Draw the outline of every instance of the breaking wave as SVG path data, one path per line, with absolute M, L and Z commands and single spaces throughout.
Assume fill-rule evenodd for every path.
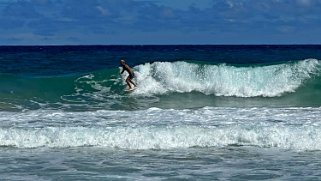
M 184 107 L 185 103 L 181 101 L 188 94 L 190 107 L 219 106 L 231 106 L 239 103 L 239 100 L 230 100 L 242 98 L 243 103 L 258 106 L 266 106 L 266 98 L 271 98 L 268 105 L 305 106 L 321 106 L 321 92 L 320 61 L 316 59 L 306 59 L 300 61 L 283 63 L 271 65 L 256 65 L 240 66 L 221 64 L 216 65 L 182 61 L 176 62 L 157 62 L 138 65 L 134 67 L 136 76 L 137 88 L 131 93 L 126 92 L 125 75 L 120 76 L 118 68 L 97 71 L 79 75 L 72 75 L 37 77 L 28 77 L 0 74 L 0 110 L 12 110 L 49 108 L 74 110 L 121 109 L 133 109 L 146 108 L 155 106 L 165 108 L 168 104 L 175 108 Z M 167 95 L 167 103 L 154 105 Z
M 321 150 L 321 131 L 319 118 L 320 116 L 320 108 L 289 108 L 285 109 L 269 108 L 253 108 L 249 109 L 231 108 L 213 108 L 208 107 L 196 110 L 164 110 L 156 108 L 151 108 L 144 111 L 109 111 L 77 112 L 79 113 L 56 111 L 32 111 L 21 113 L 1 112 L 1 118 L 2 126 L 0 129 L 0 146 L 9 146 L 21 148 L 50 147 L 81 147 L 85 146 L 130 149 L 174 149 L 196 147 L 215 147 L 238 146 L 249 146 L 286 149 L 298 151 L 315 150 Z
M 164 62 L 146 63 L 147 64 L 137 66 L 138 74 L 137 79 L 139 86 L 135 93 L 141 95 L 164 94 L 174 92 L 184 93 L 189 92 L 200 92 L 208 95 L 225 96 L 248 97 L 255 97 L 259 96 L 268 97 L 273 97 L 280 96 L 286 93 L 294 92 L 308 80 L 320 72 L 320 61 L 313 59 L 307 59 L 294 63 L 287 63 L 274 65 L 262 66 L 237 67 L 223 64 L 219 65 L 206 65 L 184 62 L 176 62 L 172 63 L 168 62 Z

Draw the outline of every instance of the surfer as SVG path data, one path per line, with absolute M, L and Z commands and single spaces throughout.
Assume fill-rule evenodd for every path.
M 126 77 L 126 82 L 129 88 L 129 90 L 133 90 L 132 89 L 135 87 L 136 87 L 136 84 L 131 80 L 135 77 L 134 72 L 125 62 L 124 60 L 121 60 L 120 63 L 123 69 L 121 72 L 121 74 L 125 71 L 127 71 L 128 75 L 129 74 L 127 78 Z M 133 88 L 132 88 L 131 84 L 135 86 L 133 87 Z

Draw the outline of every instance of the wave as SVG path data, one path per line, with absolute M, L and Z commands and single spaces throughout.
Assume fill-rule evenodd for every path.
M 320 66 L 321 62 L 315 59 L 306 59 L 300 61 L 271 65 L 256 65 L 240 66 L 221 64 L 214 65 L 183 61 L 173 62 L 158 62 L 141 64 L 134 67 L 138 87 L 131 93 L 126 92 L 125 75 L 120 76 L 118 68 L 98 71 L 80 75 L 51 76 L 43 77 L 28 77 L 0 74 L 0 110 L 15 110 L 48 108 L 78 110 L 107 109 L 136 109 L 156 106 L 164 108 L 169 105 L 175 108 L 179 107 L 186 108 L 187 104 L 193 107 L 216 106 L 229 106 L 237 104 L 241 101 L 233 98 L 245 98 L 242 103 L 265 107 L 267 101 L 263 98 L 275 98 L 268 101 L 272 105 L 309 106 L 320 106 L 321 88 Z M 187 97 L 191 100 L 187 103 L 183 101 Z
M 103 147 L 127 149 L 171 149 L 197 147 L 215 147 L 238 146 L 253 146 L 270 148 L 274 147 L 282 149 L 299 150 L 321 150 L 321 143 L 317 140 L 321 139 L 321 128 L 304 128 L 305 132 L 300 128 L 293 129 L 284 127 L 270 127 L 244 128 L 235 126 L 227 128 L 205 128 L 193 126 L 182 126 L 178 127 L 173 127 L 155 128 L 151 127 L 133 128 L 116 128 L 110 129 L 75 127 L 56 127 L 36 129 L 0 129 L 0 146 L 11 146 L 21 148 L 50 147 L 79 147 L 86 146 Z
M 266 97 L 273 97 L 280 96 L 286 93 L 294 92 L 308 80 L 320 72 L 320 61 L 313 59 L 307 59 L 294 63 L 289 63 L 265 66 L 236 67 L 223 64 L 219 65 L 206 65 L 184 62 L 176 62 L 172 63 L 168 62 L 163 62 L 147 63 L 136 67 L 138 71 L 137 81 L 139 86 L 135 93 L 139 95 L 143 95 L 164 94 L 172 92 L 184 93 L 189 92 L 200 92 L 208 95 L 225 96 L 248 97 L 255 97 L 259 96 Z
M 0 129 L 0 146 L 23 148 L 52 147 L 85 147 L 83 146 L 129 149 L 175 149 L 195 147 L 202 147 L 252 146 L 257 147 L 287 149 L 297 151 L 321 150 L 321 133 L 320 122 L 318 118 L 320 115 L 320 108 L 297 108 L 293 109 L 261 108 L 244 109 L 228 108 L 221 108 L 217 109 L 208 107 L 196 110 L 165 110 L 154 108 L 143 111 L 97 111 L 72 113 L 57 111 L 34 111 L 23 113 L 1 113 L 1 117 L 5 116 L 3 125 Z

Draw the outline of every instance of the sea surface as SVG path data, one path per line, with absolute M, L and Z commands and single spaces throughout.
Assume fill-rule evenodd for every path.
M 162 46 L 0 46 L 0 180 L 169 180 L 321 180 L 321 45 L 195 45 Z M 128 93 L 125 81 L 126 73 L 121 75 L 119 62 L 123 58 L 134 70 L 136 76 L 134 80 L 138 85 L 134 91 Z

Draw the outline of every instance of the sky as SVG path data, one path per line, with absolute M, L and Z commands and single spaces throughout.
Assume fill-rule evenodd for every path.
M 0 0 L 0 45 L 121 45 L 168 44 L 321 44 L 321 0 Z

